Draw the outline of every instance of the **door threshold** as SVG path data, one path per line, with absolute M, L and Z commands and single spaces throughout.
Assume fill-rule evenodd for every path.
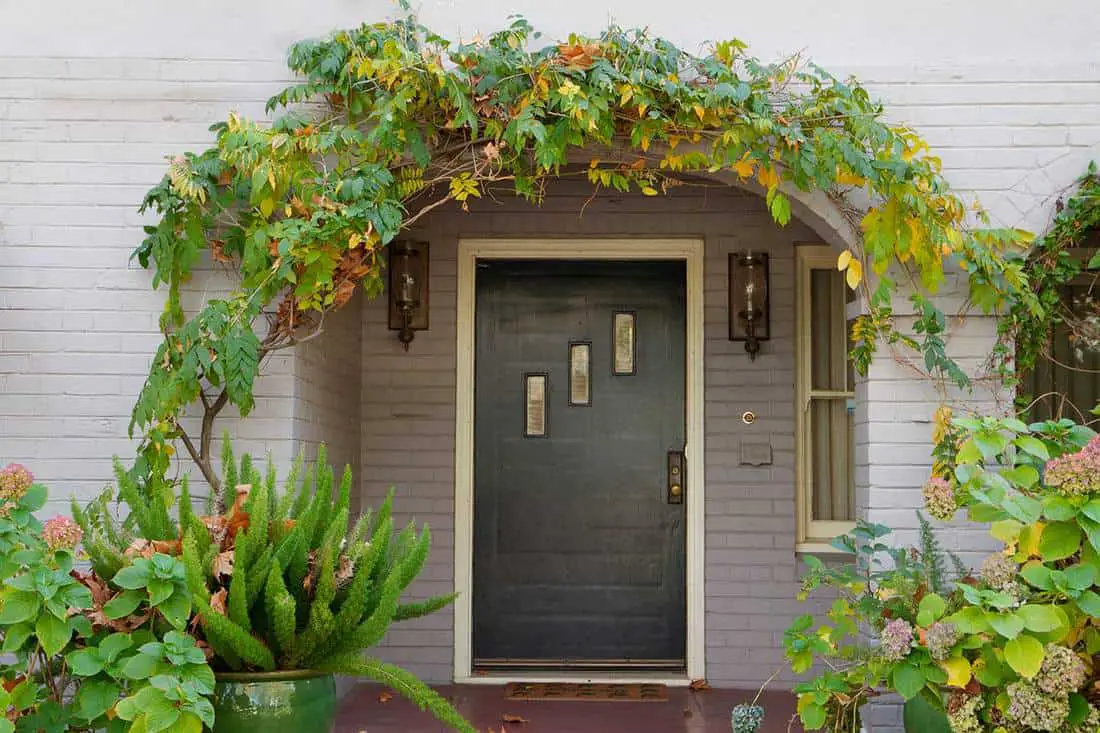
M 558 671 L 542 673 L 535 672 L 509 673 L 503 670 L 457 677 L 453 680 L 457 685 L 505 685 L 509 683 L 552 683 L 663 684 L 669 687 L 688 687 L 692 681 L 685 672 L 654 671 L 650 672 L 640 671 L 574 672 Z

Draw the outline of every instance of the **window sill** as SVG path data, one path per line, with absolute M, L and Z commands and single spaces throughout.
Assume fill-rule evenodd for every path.
M 839 556 L 850 555 L 850 553 L 840 550 L 834 547 L 826 541 L 805 541 L 796 544 L 795 549 L 796 554 L 801 555 L 807 554 L 811 555 L 820 556 L 826 555 L 831 556 Z

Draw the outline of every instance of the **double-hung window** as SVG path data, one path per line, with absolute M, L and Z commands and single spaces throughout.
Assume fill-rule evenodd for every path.
M 797 541 L 800 548 L 809 550 L 826 544 L 835 536 L 846 533 L 853 527 L 855 515 L 854 465 L 854 374 L 849 355 L 848 332 L 849 308 L 856 294 L 846 286 L 843 274 L 836 269 L 836 254 L 827 246 L 797 246 L 796 299 L 796 423 Z

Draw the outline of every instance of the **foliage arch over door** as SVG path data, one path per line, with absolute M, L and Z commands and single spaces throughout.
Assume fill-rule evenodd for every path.
M 792 191 L 826 195 L 860 239 L 837 259 L 851 287 L 863 289 L 868 312 L 857 321 L 853 354 L 863 370 L 881 341 L 916 349 L 931 375 L 965 384 L 968 378 L 944 352 L 944 315 L 929 298 L 943 281 L 945 264 L 953 260 L 967 273 L 971 300 L 986 311 L 1013 303 L 1028 311 L 1039 308 L 1024 273 L 1023 250 L 1029 236 L 1017 230 L 990 228 L 980 210 L 971 214 L 942 178 L 940 162 L 915 132 L 883 121 L 883 108 L 854 80 L 841 81 L 797 58 L 769 65 L 747 55 L 740 40 L 717 42 L 706 56 L 694 56 L 642 31 L 611 27 L 596 38 L 570 37 L 567 42 L 531 50 L 538 35 L 524 19 L 484 39 L 453 44 L 410 18 L 338 32 L 328 39 L 302 42 L 290 49 L 289 65 L 303 79 L 269 100 L 268 111 L 284 110 L 271 126 L 231 115 L 213 128 L 218 138 L 209 150 L 173 157 L 166 177 L 148 193 L 142 208 L 159 216 L 134 254 L 169 291 L 162 323 L 164 338 L 134 411 L 130 430 L 142 434 L 140 469 L 163 477 L 172 441 L 180 439 L 212 485 L 218 485 L 210 454 L 214 417 L 229 403 L 246 415 L 253 406 L 253 383 L 265 356 L 314 332 L 327 312 L 344 305 L 359 286 L 372 296 L 382 290 L 381 255 L 387 242 L 440 206 L 505 190 L 539 204 L 548 180 L 577 173 L 565 166 L 579 150 L 591 158 L 581 172 L 595 187 L 660 196 L 692 174 L 733 175 L 759 186 L 777 225 L 790 221 Z M 240 285 L 229 297 L 209 300 L 187 318 L 179 296 L 204 250 L 238 276 Z M 894 327 L 893 295 L 904 288 L 918 316 L 915 339 Z M 192 439 L 178 420 L 187 406 L 200 400 L 205 411 L 200 435 Z M 266 317 L 269 326 L 259 335 L 256 322 Z

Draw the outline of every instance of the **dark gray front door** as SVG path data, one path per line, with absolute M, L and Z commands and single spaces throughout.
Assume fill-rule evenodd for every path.
M 477 268 L 473 639 L 474 667 L 683 667 L 685 658 L 685 504 L 669 503 L 669 451 L 683 451 L 685 435 L 685 270 L 683 262 L 482 261 Z M 571 344 L 588 344 L 588 388 L 579 364 L 571 382 L 571 353 L 581 360 L 585 351 L 571 352 Z M 545 386 L 543 398 L 528 390 L 531 379 Z M 633 323 L 633 349 L 626 338 Z

